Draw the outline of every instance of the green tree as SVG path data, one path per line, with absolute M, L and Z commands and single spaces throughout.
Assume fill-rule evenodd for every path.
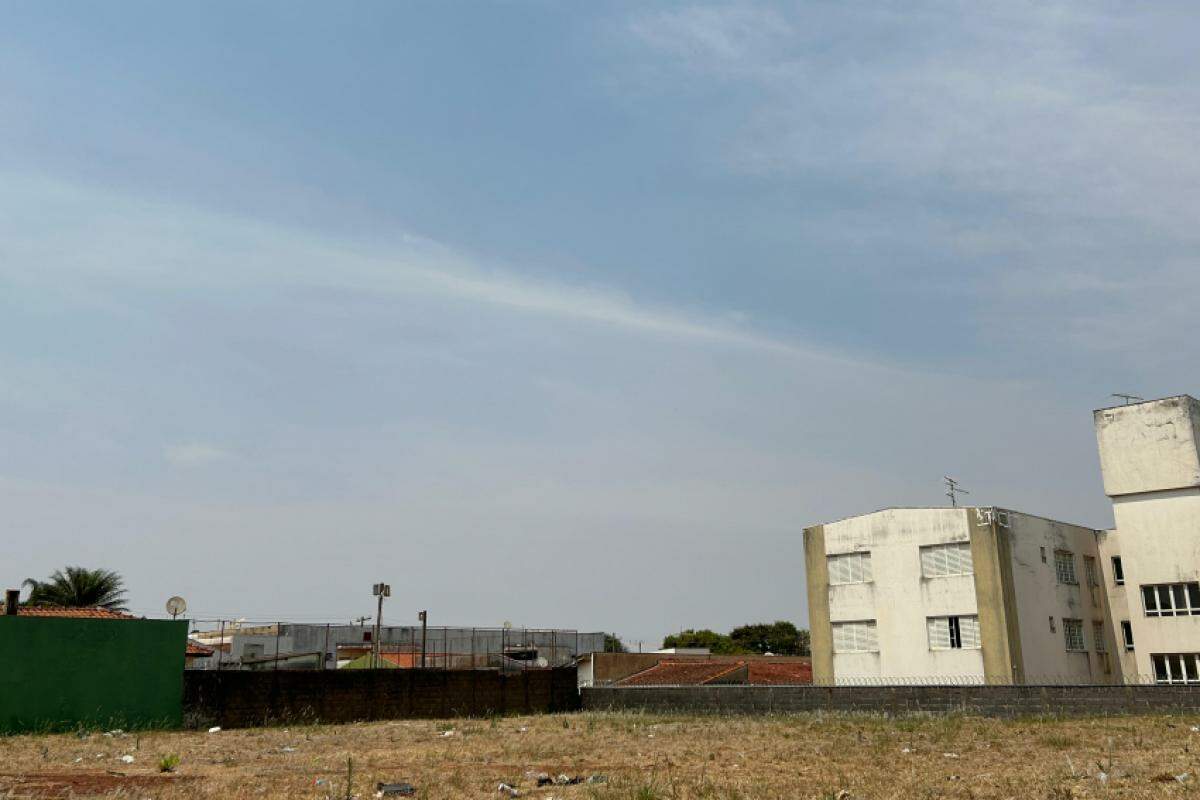
M 729 638 L 740 649 L 746 652 L 762 654 L 771 653 L 778 655 L 808 655 L 810 651 L 809 642 L 809 632 L 805 630 L 798 630 L 793 623 L 785 621 L 777 621 L 773 623 L 759 623 L 744 625 L 732 630 Z
M 748 652 L 740 647 L 728 636 L 706 629 L 697 630 L 689 629 L 676 634 L 669 635 L 663 639 L 663 648 L 700 648 L 707 647 L 714 654 L 728 655 Z
M 620 638 L 613 634 L 605 634 L 604 647 L 604 652 L 625 653 L 629 652 L 627 646 L 622 642 Z
M 30 588 L 30 593 L 26 601 L 26 605 L 55 605 L 69 607 L 100 607 L 115 611 L 127 611 L 126 596 L 122 577 L 115 571 L 69 566 L 62 570 L 56 570 L 45 582 L 29 578 L 22 585 Z

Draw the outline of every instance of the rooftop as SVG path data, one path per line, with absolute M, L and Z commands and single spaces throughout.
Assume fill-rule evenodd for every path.
M 71 618 L 114 619 L 139 619 L 133 615 L 126 613 L 98 607 L 67 607 L 47 605 L 30 606 L 21 604 L 18 608 L 18 616 Z

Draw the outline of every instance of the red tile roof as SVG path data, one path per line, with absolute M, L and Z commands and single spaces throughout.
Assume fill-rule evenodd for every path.
M 664 659 L 654 666 L 631 675 L 619 681 L 620 685 L 702 685 L 742 668 L 746 662 L 736 661 L 678 660 Z
M 113 619 L 138 619 L 134 616 L 126 613 L 97 607 L 67 607 L 43 605 L 36 606 L 20 605 L 18 609 L 18 616 L 57 617 L 76 618 Z
M 206 646 L 194 640 L 189 638 L 187 642 L 186 651 L 186 655 L 200 657 L 210 656 L 214 654 L 214 649 Z
M 785 662 L 770 662 L 754 660 L 748 662 L 749 673 L 748 678 L 750 684 L 763 685 L 812 684 L 812 668 L 810 662 L 789 661 Z

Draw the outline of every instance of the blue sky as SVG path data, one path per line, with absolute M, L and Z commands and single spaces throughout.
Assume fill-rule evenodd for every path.
M 389 579 L 399 620 L 426 606 L 435 622 L 601 627 L 647 643 L 676 628 L 806 616 L 800 531 L 804 525 L 890 505 L 939 504 L 941 475 L 956 474 L 978 501 L 1104 527 L 1112 522 L 1098 474 L 1089 414 L 1118 390 L 1149 396 L 1195 391 L 1200 185 L 1198 13 L 1190 3 L 1107 3 L 485 4 L 88 4 L 6 3 L 0 51 L 0 489 L 9 534 L 0 548 L 10 584 L 76 562 L 122 570 L 137 610 L 155 614 L 169 594 L 184 594 L 198 615 L 340 619 L 369 612 L 371 582 Z

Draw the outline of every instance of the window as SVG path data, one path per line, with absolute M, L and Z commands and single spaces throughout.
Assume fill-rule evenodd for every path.
M 836 622 L 832 624 L 833 642 L 834 653 L 878 652 L 876 624 L 874 620 L 848 622 Z
M 1102 621 L 1093 621 L 1093 629 L 1094 649 L 1096 653 L 1107 653 L 1104 632 L 1104 625 Z
M 868 551 L 835 555 L 828 556 L 829 581 L 831 585 L 863 583 L 872 581 L 871 556 Z
M 1053 616 L 1048 617 L 1049 624 L 1049 628 L 1052 633 L 1056 632 L 1055 620 Z
M 1045 547 L 1040 547 L 1040 555 L 1042 563 L 1047 563 L 1047 556 Z
M 1081 652 L 1086 650 L 1084 641 L 1082 620 L 1063 618 L 1063 627 L 1066 650 L 1070 652 Z
M 1094 558 L 1089 556 L 1084 556 L 1083 559 L 1085 570 L 1085 578 L 1089 587 L 1094 587 L 1099 585 L 1096 570 L 1096 563 Z
M 1114 579 L 1114 583 L 1117 585 L 1124 585 L 1125 581 L 1121 556 L 1113 556 L 1111 561 Z
M 1071 551 L 1056 550 L 1054 554 L 1055 562 L 1055 569 L 1058 582 L 1064 584 L 1078 584 L 1075 568 L 1074 555 Z
M 973 567 L 969 543 L 965 542 L 952 543 L 926 546 L 920 548 L 922 576 L 928 578 L 973 574 Z
M 1200 665 L 1198 661 L 1200 654 L 1193 653 L 1183 654 L 1153 654 L 1151 657 L 1156 684 L 1193 684 L 1200 683 Z
M 980 643 L 978 618 L 975 614 L 974 615 L 927 617 L 927 631 L 930 650 L 965 649 L 980 649 Z
M 1200 582 L 1147 585 L 1141 586 L 1145 613 L 1149 617 L 1200 615 Z
M 1134 640 L 1132 628 L 1130 621 L 1126 620 L 1121 622 L 1122 635 L 1124 646 L 1127 651 L 1134 651 Z

